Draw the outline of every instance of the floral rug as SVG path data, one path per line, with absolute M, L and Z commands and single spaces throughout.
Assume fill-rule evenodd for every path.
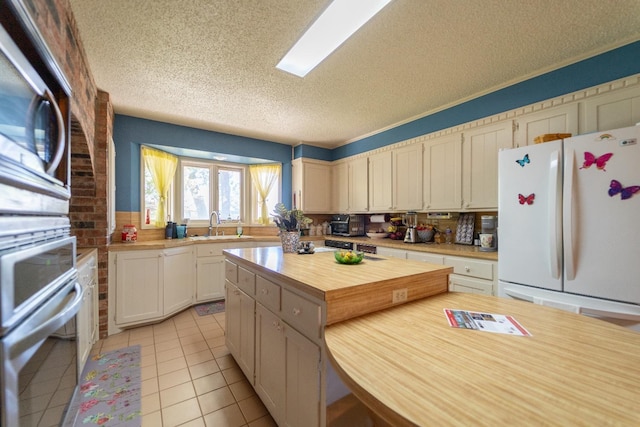
M 198 315 L 202 316 L 219 313 L 225 311 L 225 300 L 219 301 L 197 305 L 194 307 Z
M 75 427 L 92 425 L 132 427 L 141 425 L 141 385 L 140 346 L 136 345 L 121 349 L 95 355 L 89 358 L 83 371 L 77 391 L 69 410 L 76 413 Z

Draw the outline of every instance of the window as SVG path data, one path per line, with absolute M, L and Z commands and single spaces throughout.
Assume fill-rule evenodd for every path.
M 178 161 L 177 157 L 165 152 L 153 149 L 143 146 L 141 149 L 141 167 L 143 188 L 142 189 L 142 221 L 143 227 L 164 227 L 167 220 L 172 217 L 173 195 L 173 181 Z
M 218 211 L 221 222 L 235 222 L 239 220 L 246 224 L 269 224 L 275 204 L 280 201 L 281 183 L 281 164 L 247 165 L 224 163 L 188 158 L 179 158 L 164 152 L 143 146 L 141 160 L 141 191 L 142 209 L 141 213 L 143 228 L 164 227 L 168 220 L 181 223 L 187 218 L 190 225 L 197 227 L 208 226 L 211 211 Z M 174 175 L 163 198 L 154 177 L 154 169 L 165 170 L 165 162 L 156 168 L 150 159 L 150 153 L 158 153 L 167 158 L 173 158 L 176 163 Z M 161 209 L 164 211 L 162 221 L 156 221 Z M 266 192 L 266 197 L 261 196 Z
M 244 222 L 244 183 L 245 167 L 225 165 L 201 161 L 183 160 L 181 164 L 181 211 L 182 218 L 188 218 L 191 223 L 208 222 L 212 211 L 218 211 L 221 221 L 235 221 L 240 220 Z

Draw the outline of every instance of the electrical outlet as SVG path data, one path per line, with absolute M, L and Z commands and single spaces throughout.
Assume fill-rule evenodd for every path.
M 403 288 L 401 289 L 393 290 L 392 299 L 392 303 L 397 303 L 402 302 L 407 300 L 408 289 L 407 288 Z

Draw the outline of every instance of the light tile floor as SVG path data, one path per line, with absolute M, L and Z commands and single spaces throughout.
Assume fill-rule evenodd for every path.
M 93 346 L 92 353 L 112 350 L 137 344 L 141 345 L 142 402 L 142 427 L 170 427 L 174 426 L 197 427 L 276 427 L 275 423 L 225 346 L 224 327 L 224 313 L 204 316 L 199 316 L 194 309 L 190 308 L 158 324 L 131 329 L 99 341 Z

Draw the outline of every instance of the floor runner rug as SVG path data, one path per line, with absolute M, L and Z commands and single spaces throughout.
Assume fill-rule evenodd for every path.
M 97 425 L 108 426 L 136 427 L 141 425 L 141 385 L 140 346 L 137 345 L 90 356 L 82 373 L 76 394 L 69 409 L 70 414 L 76 414 L 75 423 L 69 425 L 76 427 Z
M 201 304 L 194 307 L 197 313 L 201 316 L 219 313 L 225 311 L 225 301 L 216 301 L 216 302 Z

